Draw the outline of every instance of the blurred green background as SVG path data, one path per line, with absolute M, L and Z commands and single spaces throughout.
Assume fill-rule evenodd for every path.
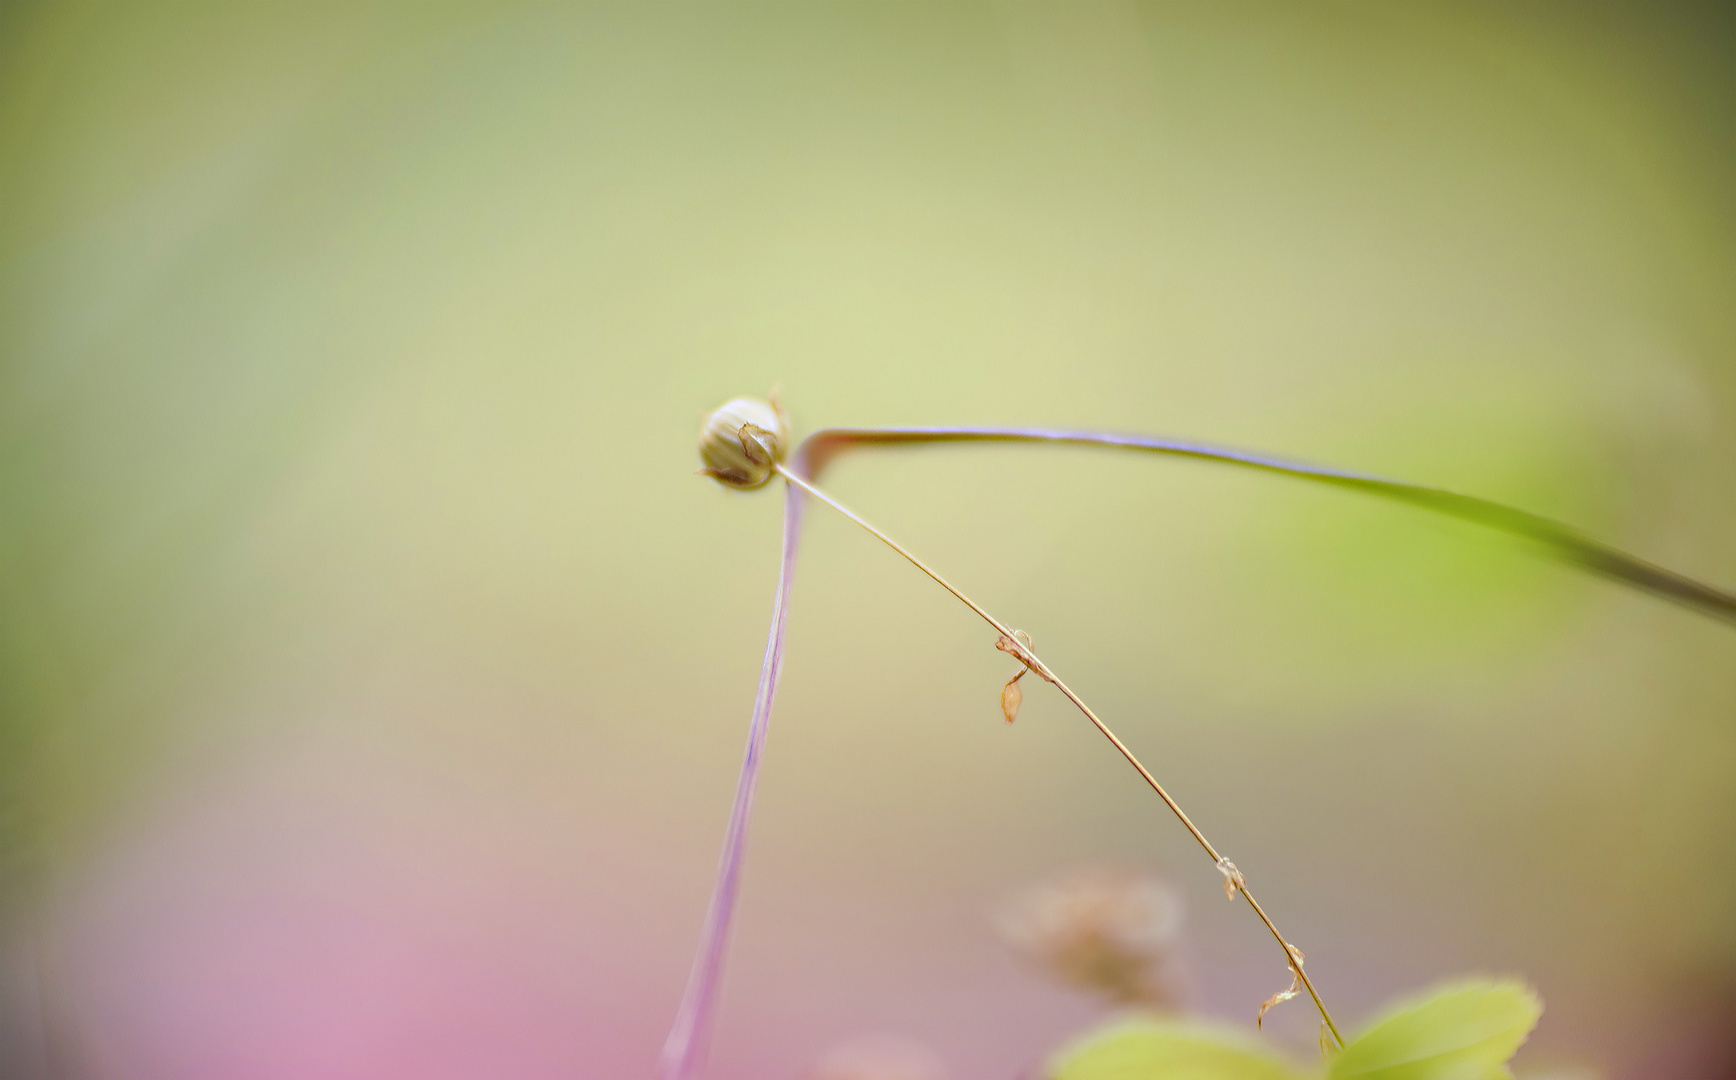
M 736 495 L 693 475 L 698 419 L 722 399 L 780 386 L 800 431 L 833 424 L 1020 423 L 1135 430 L 1242 445 L 1510 500 L 1693 576 L 1736 585 L 1736 20 L 1724 5 L 758 6 L 740 9 L 459 5 L 11 4 L 0 17 L 0 1075 L 102 1077 L 623 1077 L 649 1074 L 696 941 L 748 720 L 777 565 L 778 494 Z M 1341 1018 L 1454 972 L 1523 973 L 1549 1003 L 1528 1059 L 1639 1077 L 1711 1076 L 1736 1067 L 1736 633 L 1541 560 L 1522 547 L 1411 511 L 1202 465 L 1072 451 L 950 449 L 855 455 L 827 476 L 831 489 L 1019 627 L 1133 745 L 1261 891 Z M 712 1077 L 795 1078 L 840 1041 L 885 1031 L 930 1045 L 961 1079 L 1025 1071 L 1098 1009 L 1017 966 L 984 915 L 1007 891 L 1078 864 L 1119 863 L 1168 875 L 1187 896 L 1195 1004 L 1241 1023 L 1287 977 L 1268 942 L 1138 780 L 1058 697 L 1035 686 L 1011 729 L 996 704 L 1010 665 L 970 615 L 842 519 L 811 515 Z M 1274 1014 L 1270 1038 L 1311 1047 L 1314 1021 L 1299 1003 Z

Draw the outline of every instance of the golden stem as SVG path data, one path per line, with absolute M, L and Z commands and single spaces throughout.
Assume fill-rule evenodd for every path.
M 1015 636 L 1015 632 L 939 574 L 901 544 L 807 480 L 778 463 L 774 470 L 788 481 L 831 507 L 893 549 L 1023 650 L 1020 660 L 1025 660 L 1036 674 L 1056 687 L 1110 742 L 1158 795 L 1220 869 L 1224 859 L 1174 799 L 1128 747 L 1083 700 Z M 1284 951 L 1287 967 L 1293 969 L 1304 985 L 1335 1040 L 1342 1046 L 1344 1041 L 1333 1019 L 1303 968 L 1294 959 L 1290 945 L 1250 891 L 1241 875 L 1230 879 Z

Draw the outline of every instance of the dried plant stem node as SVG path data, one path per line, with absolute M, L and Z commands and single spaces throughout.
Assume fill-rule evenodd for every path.
M 766 485 L 788 454 L 789 423 L 774 396 L 770 402 L 748 397 L 736 398 L 720 406 L 708 415 L 701 430 L 699 448 L 703 466 L 699 471 L 727 486 L 745 490 L 757 489 Z
M 1224 890 L 1227 900 L 1234 902 L 1239 891 L 1245 891 L 1247 886 L 1246 878 L 1233 862 L 1224 857 L 1220 857 L 1216 864 L 1217 868 L 1224 877 Z
M 997 641 L 996 648 L 1020 659 L 1021 667 L 1004 686 L 1001 695 L 1001 706 L 1005 721 L 1010 724 L 1015 721 L 1022 702 L 1023 694 L 1018 684 L 1024 675 L 1034 669 L 1035 656 L 1031 653 L 1032 640 L 1029 634 L 1022 630 L 1014 630 L 1012 637 L 1001 635 Z

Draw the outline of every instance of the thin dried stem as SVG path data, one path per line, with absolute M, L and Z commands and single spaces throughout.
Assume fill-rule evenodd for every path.
M 776 465 L 775 471 L 810 495 L 825 503 L 893 549 L 996 629 L 1013 646 L 1009 649 L 1036 674 L 1053 685 L 1077 708 L 1135 769 L 1164 802 L 1217 866 L 1224 865 L 1224 858 L 1174 799 L 1124 742 L 1107 726 L 1101 718 L 1022 641 L 1009 626 L 994 616 L 898 542 L 806 479 L 782 465 Z M 1334 1038 L 1342 1045 L 1343 1040 L 1333 1019 L 1310 980 L 1293 958 L 1291 945 L 1283 936 L 1248 888 L 1244 878 L 1238 872 L 1233 879 L 1236 889 L 1247 901 L 1284 952 L 1287 965 L 1296 971 Z

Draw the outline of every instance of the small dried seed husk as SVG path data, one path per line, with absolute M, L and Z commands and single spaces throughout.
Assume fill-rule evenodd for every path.
M 1227 900 L 1233 902 L 1236 898 L 1239 890 L 1246 888 L 1246 878 L 1233 862 L 1226 858 L 1221 857 L 1216 864 L 1217 868 L 1224 877 L 1224 890 Z
M 1292 981 L 1289 987 L 1273 995 L 1264 1001 L 1259 1008 L 1256 1019 L 1257 1029 L 1262 1028 L 1264 1015 L 1272 1008 L 1297 996 L 1301 988 L 1301 968 L 1304 961 L 1304 956 L 1301 950 L 1295 946 L 1285 943 L 1285 947 L 1291 956 Z
M 1026 671 L 1022 670 L 1006 683 L 1001 694 L 1001 706 L 1005 720 L 1009 724 L 1015 721 L 1022 702 L 1022 691 L 1018 682 Z

